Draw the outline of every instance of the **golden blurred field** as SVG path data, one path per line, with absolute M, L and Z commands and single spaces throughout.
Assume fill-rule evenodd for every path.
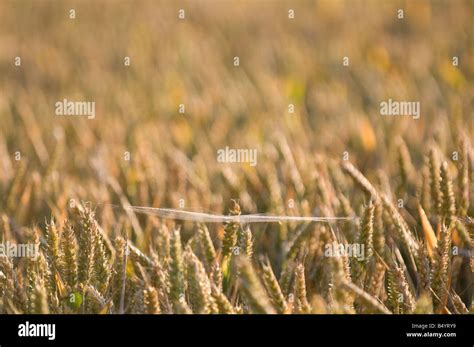
M 39 259 L 0 257 L 0 312 L 105 313 L 373 313 L 472 313 L 472 247 L 474 207 L 474 83 L 473 1 L 187 1 L 0 1 L 0 241 L 42 244 Z M 200 225 L 191 222 L 171 221 L 120 208 L 127 205 L 181 209 L 217 213 L 355 217 L 347 223 L 265 223 L 245 225 L 236 223 Z M 95 118 L 55 115 L 55 103 L 64 99 L 95 102 Z M 389 99 L 420 102 L 421 117 L 380 115 L 380 103 Z M 216 152 L 226 147 L 258 150 L 258 164 L 218 162 Z M 363 262 L 352 257 L 326 257 L 324 247 L 336 241 L 341 244 L 364 244 L 367 253 Z M 180 8 L 185 10 L 185 19 L 178 18 Z M 404 19 L 397 18 L 399 8 L 404 10 Z M 289 9 L 294 10 L 295 19 L 288 19 Z

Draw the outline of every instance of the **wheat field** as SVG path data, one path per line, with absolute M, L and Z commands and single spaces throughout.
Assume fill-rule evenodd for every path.
M 473 312 L 474 162 L 474 38 L 472 1 L 214 1 L 6 1 L 0 1 L 0 244 L 4 255 L 0 257 L 0 313 L 93 313 L 97 314 L 192 313 L 206 314 L 295 313 L 465 314 Z M 411 114 L 387 115 L 381 111 L 382 102 L 398 101 L 421 108 Z M 32 246 L 34 257 L 11 254 L 21 246 Z M 67 101 L 85 102 L 84 107 Z

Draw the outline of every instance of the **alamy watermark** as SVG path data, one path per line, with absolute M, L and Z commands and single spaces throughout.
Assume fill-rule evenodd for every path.
M 57 101 L 55 104 L 55 114 L 59 116 L 87 116 L 87 119 L 94 119 L 96 114 L 95 111 L 95 102 L 87 101 L 68 101 L 66 98 L 61 101 Z
M 217 150 L 217 161 L 220 163 L 249 163 L 249 165 L 253 167 L 257 165 L 257 149 L 237 149 L 229 148 L 229 146 L 225 146 L 227 147 L 223 148 Z
M 22 244 L 11 243 L 9 240 L 4 243 L 0 243 L 0 256 L 3 256 L 11 258 L 23 257 L 32 258 L 34 261 L 39 255 L 39 244 L 36 243 Z
M 56 325 L 53 323 L 47 323 L 43 324 L 35 323 L 30 323 L 28 320 L 24 323 L 18 325 L 18 337 L 45 337 L 49 340 L 55 340 Z
M 333 242 L 325 245 L 324 255 L 327 257 L 338 257 L 343 256 L 356 258 L 360 261 L 364 260 L 365 256 L 364 244 L 357 243 L 351 244 L 346 244 Z
M 386 101 L 382 101 L 380 104 L 380 114 L 383 116 L 410 116 L 414 119 L 420 119 L 420 101 L 393 101 L 391 98 Z

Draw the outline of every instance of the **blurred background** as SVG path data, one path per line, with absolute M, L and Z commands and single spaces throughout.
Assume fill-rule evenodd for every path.
M 325 181 L 339 177 L 338 164 L 344 153 L 370 178 L 396 185 L 400 178 L 397 171 L 396 148 L 400 138 L 405 141 L 416 169 L 421 167 L 429 146 L 434 145 L 447 157 L 455 150 L 461 132 L 473 139 L 474 129 L 473 1 L 179 1 L 1 1 L 0 8 L 0 209 L 4 220 L 17 226 L 30 226 L 52 216 L 66 218 L 70 199 L 89 201 L 98 208 L 98 220 L 106 230 L 135 223 L 103 203 L 164 207 L 183 207 L 203 211 L 226 212 L 230 199 L 238 199 L 244 213 L 337 214 L 319 193 Z M 380 102 L 388 99 L 421 102 L 421 117 L 417 121 L 408 116 L 381 117 Z M 258 165 L 217 163 L 216 150 L 227 147 L 258 149 Z M 96 118 L 55 116 L 55 102 L 64 100 L 96 102 Z M 132 228 L 136 232 L 143 224 L 141 218 Z M 397 9 L 404 9 L 404 19 L 397 18 Z M 185 9 L 185 19 L 178 19 L 179 9 Z M 453 56 L 459 57 L 459 66 L 452 66 Z M 295 19 L 288 19 L 289 9 L 294 10 Z M 185 105 L 184 115 L 178 112 L 180 103 Z M 69 19 L 70 9 L 75 9 L 75 19 Z M 233 63 L 236 55 L 241 60 L 238 68 Z M 21 66 L 15 66 L 15 57 L 21 57 Z M 124 66 L 124 57 L 130 57 L 130 66 Z M 349 66 L 343 66 L 343 57 L 349 57 Z M 294 104 L 294 113 L 288 113 L 288 104 Z M 288 207 L 292 198 L 296 207 Z

